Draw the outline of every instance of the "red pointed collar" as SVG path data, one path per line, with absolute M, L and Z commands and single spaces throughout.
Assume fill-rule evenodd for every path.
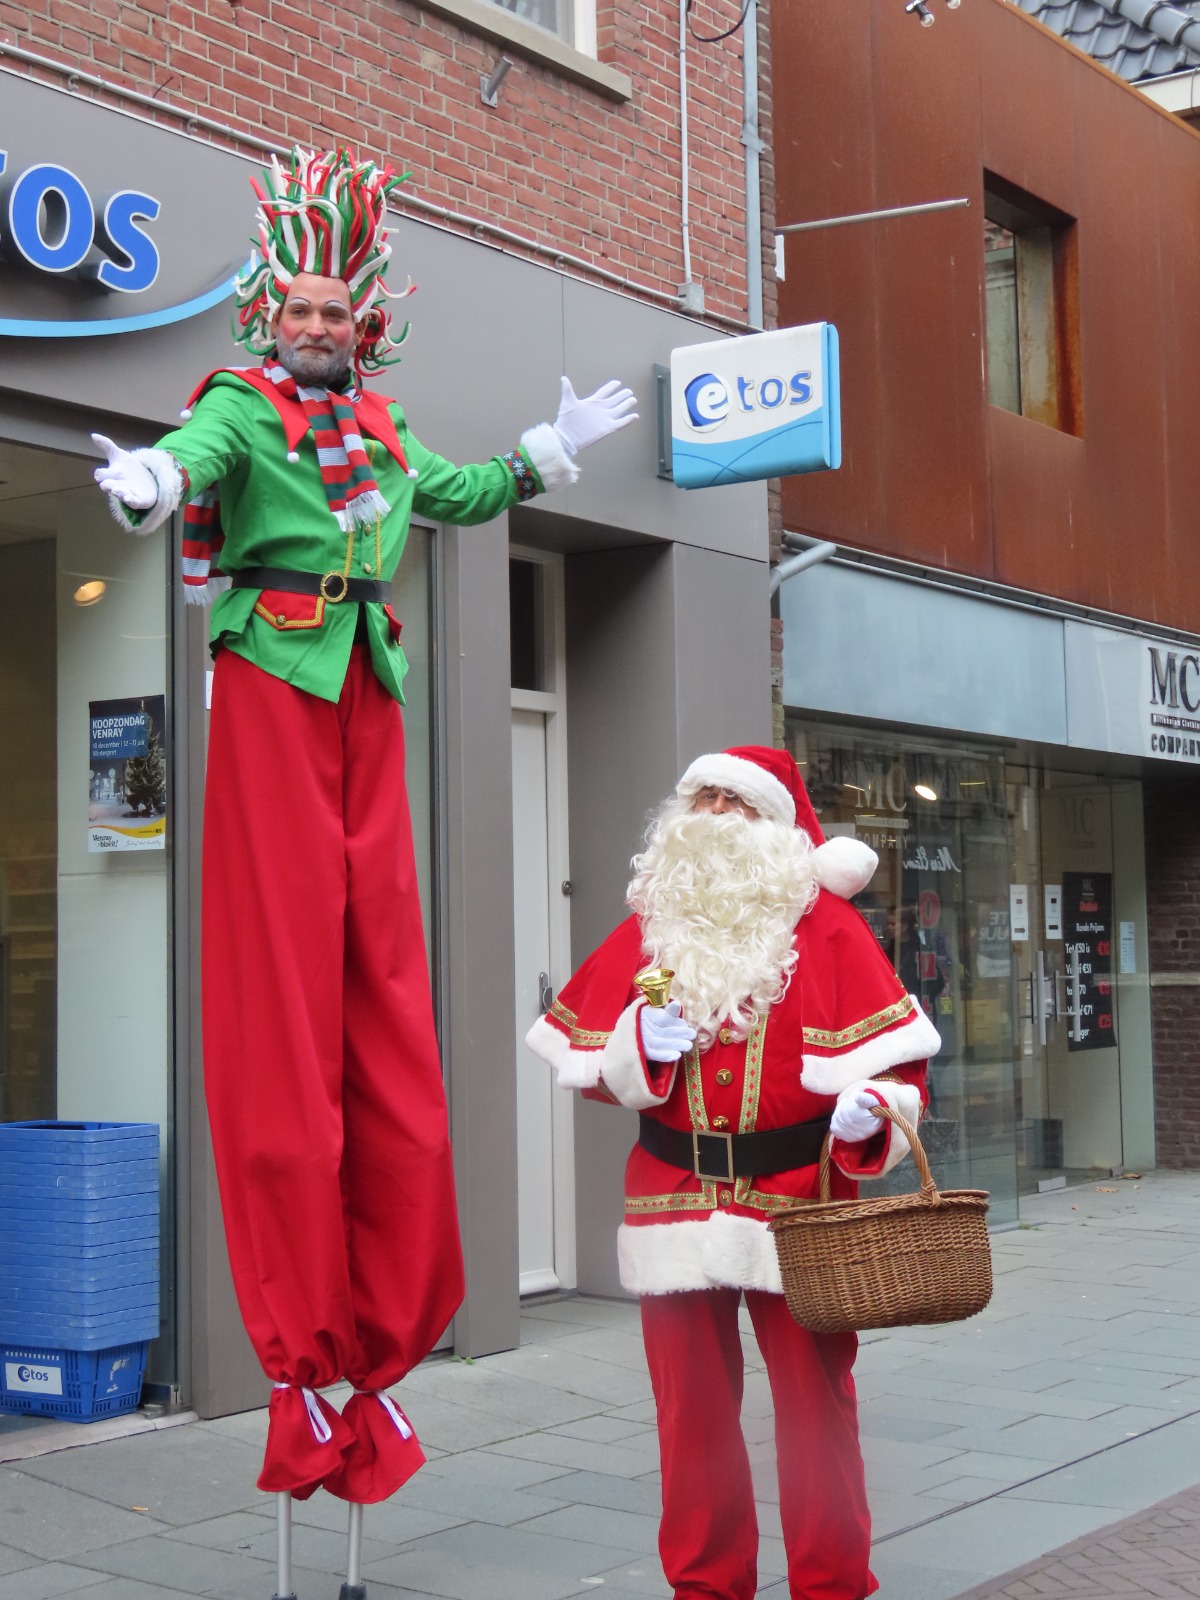
M 187 402 L 187 410 L 191 409 L 218 375 L 225 374 L 242 380 L 270 401 L 280 417 L 289 450 L 294 450 L 308 430 L 308 419 L 301 403 L 282 394 L 277 386 L 258 368 L 217 369 L 206 376 L 196 387 Z M 383 444 L 406 473 L 408 464 L 393 420 L 388 411 L 389 400 L 372 392 L 363 391 L 355 405 L 355 415 L 359 420 L 361 432 Z

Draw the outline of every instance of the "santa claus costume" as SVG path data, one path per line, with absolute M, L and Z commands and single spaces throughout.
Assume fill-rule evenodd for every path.
M 391 612 L 391 585 L 414 511 L 438 523 L 477 524 L 578 475 L 574 452 L 635 419 L 632 395 L 615 383 L 580 401 L 565 378 L 559 418 L 527 430 L 513 451 L 461 468 L 419 443 L 398 404 L 365 392 L 361 378 L 395 359 L 382 278 L 391 251 L 384 219 L 399 176 L 340 150 L 271 162 L 258 191 L 258 249 L 238 283 L 239 339 L 263 365 L 214 372 L 195 391 L 178 428 L 151 449 L 128 452 L 95 435 L 110 460 L 95 474 L 122 526 L 146 535 L 186 504 L 182 575 L 188 599 L 211 602 L 215 669 L 205 805 L 203 948 L 205 1084 L 233 1278 L 246 1328 L 274 1388 L 261 1489 L 307 1497 L 318 1485 L 358 1505 L 388 1497 L 425 1459 L 410 1424 L 386 1391 L 428 1354 L 461 1302 L 463 1279 L 445 1101 L 430 992 L 404 773 L 401 623 Z M 300 274 L 352 322 L 343 371 L 297 379 L 284 363 L 280 320 Z M 341 1416 L 317 1391 L 342 1379 L 355 1389 Z
M 877 1587 L 868 1566 L 870 1532 L 851 1371 L 857 1347 L 853 1334 L 818 1336 L 796 1325 L 787 1313 L 768 1217 L 817 1192 L 819 1151 L 834 1111 L 857 1133 L 831 1139 L 835 1196 L 853 1196 L 858 1178 L 882 1175 L 904 1157 L 909 1145 L 894 1125 L 866 1117 L 871 1136 L 861 1137 L 864 1108 L 877 1101 L 916 1121 L 923 1103 L 926 1060 L 939 1048 L 937 1033 L 848 899 L 869 881 L 877 861 L 865 844 L 841 837 L 825 841 L 794 761 L 783 751 L 744 746 L 697 759 L 661 812 L 630 888 L 631 915 L 581 966 L 526 1040 L 556 1071 L 559 1084 L 640 1112 L 639 1141 L 628 1158 L 618 1252 L 622 1286 L 640 1298 L 645 1345 L 657 1406 L 663 1474 L 662 1561 L 677 1600 L 752 1600 L 756 1587 L 757 1529 L 747 1453 L 741 1430 L 742 1360 L 737 1317 L 744 1296 L 767 1368 L 774 1401 L 781 1514 L 792 1600 L 861 1600 Z M 689 1046 L 678 1060 L 655 1060 L 647 1053 L 646 1002 L 632 980 L 646 966 L 673 967 Z M 723 792 L 758 815 L 697 815 L 697 798 Z

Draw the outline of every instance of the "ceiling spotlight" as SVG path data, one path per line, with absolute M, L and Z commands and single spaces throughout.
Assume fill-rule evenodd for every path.
M 937 792 L 930 786 L 924 783 L 916 783 L 914 786 L 914 792 L 923 799 L 930 802 L 935 802 L 938 798 Z
M 78 586 L 73 595 L 74 602 L 81 607 L 88 607 L 96 604 L 102 599 L 106 591 L 107 586 L 105 580 L 97 579 L 88 581 Z
M 481 77 L 480 84 L 481 101 L 486 105 L 495 108 L 498 104 L 498 91 L 513 65 L 512 59 L 502 55 L 495 62 L 489 76 Z

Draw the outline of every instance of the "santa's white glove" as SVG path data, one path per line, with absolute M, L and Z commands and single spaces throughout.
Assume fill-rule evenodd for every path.
M 882 1110 L 879 1100 L 871 1093 L 861 1090 L 850 1094 L 843 1093 L 838 1100 L 830 1120 L 830 1135 L 844 1141 L 855 1143 L 864 1141 L 874 1136 L 880 1130 L 881 1118 L 876 1114 Z
M 695 1039 L 695 1030 L 682 1019 L 680 1002 L 671 1001 L 663 1008 L 646 1005 L 638 1012 L 642 1047 L 648 1060 L 662 1063 L 675 1061 L 691 1047 Z
M 94 478 L 100 488 L 132 510 L 148 510 L 156 505 L 159 497 L 158 483 L 149 468 L 133 454 L 120 448 L 104 436 L 93 433 L 90 438 L 108 457 L 107 463 L 94 470 Z
M 560 409 L 553 426 L 566 451 L 572 456 L 603 438 L 638 420 L 635 394 L 617 380 L 610 380 L 587 398 L 576 397 L 570 379 L 563 375 Z

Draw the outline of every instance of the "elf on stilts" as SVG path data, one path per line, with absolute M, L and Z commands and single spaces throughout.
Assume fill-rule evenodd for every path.
M 398 404 L 363 390 L 361 379 L 396 358 L 386 305 L 387 199 L 402 178 L 342 150 L 273 161 L 257 190 L 258 252 L 239 281 L 240 340 L 262 365 L 213 372 L 192 395 L 183 425 L 152 448 L 128 452 L 94 435 L 109 460 L 95 475 L 123 526 L 146 535 L 186 504 L 182 572 L 189 600 L 212 600 L 214 680 L 205 809 L 203 931 L 205 1082 L 231 1265 L 245 1326 L 274 1389 L 260 1489 L 307 1498 L 319 1485 L 358 1506 L 390 1496 L 425 1460 L 414 1432 L 387 1390 L 430 1352 L 461 1300 L 463 1280 L 445 1102 L 432 1013 L 404 775 L 401 625 L 390 609 L 390 587 L 414 512 L 438 522 L 473 525 L 578 477 L 575 453 L 636 419 L 632 394 L 614 381 L 580 400 L 564 377 L 559 417 L 524 432 L 516 450 L 460 468 L 419 443 Z M 355 1389 L 341 1416 L 317 1391 L 344 1378 Z M 352 1516 L 351 1571 L 343 1594 L 359 1594 Z

